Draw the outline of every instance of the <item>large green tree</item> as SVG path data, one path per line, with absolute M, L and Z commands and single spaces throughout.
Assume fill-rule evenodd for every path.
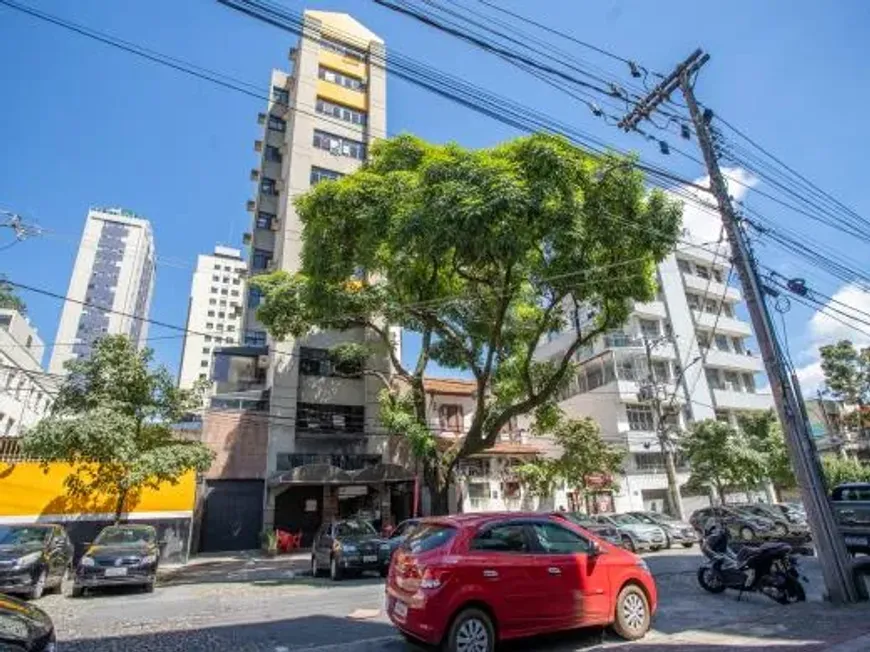
M 47 472 L 50 462 L 63 462 L 71 464 L 74 470 L 65 481 L 69 495 L 78 499 L 104 494 L 114 498 L 116 523 L 133 497 L 145 487 L 156 488 L 163 482 L 176 483 L 181 476 L 190 470 L 205 471 L 212 461 L 213 453 L 201 443 L 178 438 L 170 426 L 187 412 L 201 406 L 201 392 L 178 389 L 165 367 L 151 368 L 152 353 L 149 349 L 139 350 L 124 336 L 108 336 L 97 341 L 89 357 L 67 363 L 68 374 L 53 405 L 52 414 L 25 433 L 22 443 L 23 452 L 42 461 Z
M 549 496 L 558 482 L 564 481 L 569 489 L 577 491 L 585 496 L 590 492 L 613 487 L 613 478 L 620 470 L 625 452 L 607 443 L 602 439 L 599 426 L 593 419 L 587 417 L 579 419 L 560 418 L 553 427 L 543 431 L 537 423 L 533 428 L 533 434 L 550 436 L 559 449 L 558 457 L 536 459 L 519 467 L 520 480 L 536 495 Z
M 858 408 L 858 416 L 854 421 L 864 436 L 867 432 L 867 419 L 863 417 L 866 408 L 870 403 L 870 347 L 858 350 L 850 340 L 842 340 L 834 344 L 820 347 L 821 364 L 827 390 L 833 397 Z
M 761 464 L 750 467 L 759 474 L 755 479 L 755 485 L 770 481 L 776 489 L 786 489 L 796 486 L 796 481 L 780 423 L 774 411 L 770 411 L 750 413 L 739 417 L 739 424 L 749 450 L 760 456 Z
M 870 466 L 851 458 L 845 459 L 839 456 L 829 455 L 822 455 L 821 460 L 823 469 L 828 488 L 831 489 L 837 485 L 848 482 L 870 482 Z
M 575 352 L 596 336 L 625 322 L 632 302 L 655 298 L 655 264 L 672 250 L 680 229 L 681 207 L 658 191 L 647 191 L 642 174 L 621 159 L 597 158 L 557 137 L 542 135 L 520 138 L 492 148 L 471 151 L 454 144 L 434 145 L 406 135 L 378 142 L 362 169 L 337 181 L 322 182 L 295 201 L 302 223 L 302 265 L 298 274 L 278 273 L 253 280 L 266 296 L 257 314 L 275 338 L 303 337 L 314 329 L 364 329 L 391 359 L 395 382 L 382 402 L 382 418 L 390 429 L 409 438 L 433 499 L 433 512 L 447 510 L 447 489 L 457 460 L 492 446 L 511 420 L 550 403 L 572 369 Z M 428 427 L 423 379 L 430 362 L 469 373 L 477 385 L 476 408 L 465 437 L 450 446 L 440 446 Z M 394 351 L 387 323 L 420 334 L 420 347 L 414 362 L 406 365 Z M 533 353 L 543 335 L 569 331 L 567 348 L 552 359 L 538 362 Z

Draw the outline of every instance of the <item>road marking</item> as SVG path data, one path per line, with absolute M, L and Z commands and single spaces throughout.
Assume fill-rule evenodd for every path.
M 403 638 L 397 635 L 391 635 L 358 640 L 353 642 L 334 644 L 318 645 L 301 648 L 293 648 L 293 652 L 353 652 L 356 650 L 363 650 L 367 646 L 375 644 L 381 644 L 405 641 Z
M 357 609 L 350 614 L 349 614 L 348 618 L 356 620 L 364 620 L 377 618 L 381 613 L 380 609 Z

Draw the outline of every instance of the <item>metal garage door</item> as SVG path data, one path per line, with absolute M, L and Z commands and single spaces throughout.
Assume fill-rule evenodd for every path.
M 234 551 L 256 549 L 260 547 L 259 537 L 262 527 L 263 498 L 264 486 L 262 481 L 217 480 L 207 481 L 201 529 L 200 551 L 207 552 Z

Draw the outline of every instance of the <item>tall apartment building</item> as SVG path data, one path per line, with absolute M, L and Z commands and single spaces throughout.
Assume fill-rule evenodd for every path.
M 749 350 L 747 339 L 753 335 L 750 324 L 737 316 L 735 309 L 742 300 L 740 290 L 727 284 L 730 252 L 724 243 L 718 251 L 703 246 L 681 247 L 658 266 L 659 294 L 653 302 L 636 304 L 629 320 L 621 329 L 602 335 L 575 355 L 580 369 L 560 398 L 560 406 L 570 416 L 590 416 L 599 423 L 603 438 L 626 449 L 625 471 L 614 499 L 615 510 L 648 509 L 667 510 L 667 484 L 663 457 L 655 430 L 655 416 L 651 404 L 641 392 L 650 375 L 644 340 L 651 344 L 652 374 L 674 404 L 665 417 L 680 429 L 693 422 L 713 418 L 735 424 L 738 414 L 772 408 L 772 395 L 758 392 L 763 365 L 760 356 Z M 572 329 L 541 342 L 536 353 L 539 358 L 551 358 L 566 350 L 575 335 Z M 684 507 L 688 512 L 707 501 L 706 496 L 683 496 Z M 678 478 L 681 485 L 689 479 L 689 469 L 678 459 Z
M 211 407 L 268 413 L 268 441 L 264 475 L 267 480 L 259 496 L 259 509 L 265 504 L 263 523 L 302 533 L 305 546 L 319 523 L 338 514 L 363 513 L 375 518 L 389 518 L 391 510 L 391 496 L 407 495 L 409 474 L 389 464 L 388 440 L 378 423 L 379 381 L 349 369 L 337 369 L 330 360 L 329 349 L 342 341 L 362 342 L 366 336 L 360 331 L 315 333 L 301 341 L 272 341 L 255 317 L 260 298 L 253 288 L 248 293 L 244 338 L 240 346 L 216 351 L 214 367 L 217 391 Z M 347 14 L 306 10 L 304 36 L 290 52 L 292 72 L 272 71 L 271 100 L 258 122 L 265 128 L 254 148 L 262 157 L 250 177 L 257 185 L 257 197 L 247 203 L 253 215 L 253 231 L 245 236 L 251 248 L 249 273 L 253 276 L 274 270 L 297 271 L 300 267 L 302 226 L 293 199 L 320 181 L 336 179 L 360 168 L 373 141 L 386 136 L 384 41 Z M 211 497 L 240 490 L 242 479 L 211 480 Z M 369 363 L 390 371 L 386 354 Z M 258 493 L 245 490 L 253 509 Z
M 210 378 L 214 347 L 239 344 L 242 336 L 245 294 L 245 278 L 247 274 L 247 263 L 240 250 L 216 245 L 213 254 L 198 255 L 196 269 L 192 279 L 179 379 L 179 388 L 191 389 L 199 380 Z
M 142 319 L 148 317 L 155 281 L 155 254 L 152 230 L 149 221 L 139 217 L 130 211 L 117 208 L 92 208 L 88 214 L 73 270 L 67 295 L 72 300 L 64 303 L 56 338 L 58 342 L 75 342 L 75 346 L 58 346 L 53 349 L 49 370 L 53 374 L 64 374 L 66 361 L 88 356 L 95 340 L 108 334 L 123 334 L 142 347 L 147 336 L 148 324 Z
M 23 429 L 36 423 L 47 413 L 57 389 L 57 383 L 43 372 L 42 363 L 45 346 L 36 330 L 25 316 L 16 310 L 0 308 L 0 437 L 21 435 Z

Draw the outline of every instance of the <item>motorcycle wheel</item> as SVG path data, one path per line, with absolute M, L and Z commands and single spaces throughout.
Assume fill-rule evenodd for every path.
M 701 566 L 697 572 L 697 579 L 700 586 L 705 590 L 711 593 L 716 594 L 724 592 L 726 587 L 720 573 L 709 567 Z
M 806 602 L 806 594 L 803 586 L 797 578 L 789 578 L 786 585 L 785 589 L 788 602 Z

